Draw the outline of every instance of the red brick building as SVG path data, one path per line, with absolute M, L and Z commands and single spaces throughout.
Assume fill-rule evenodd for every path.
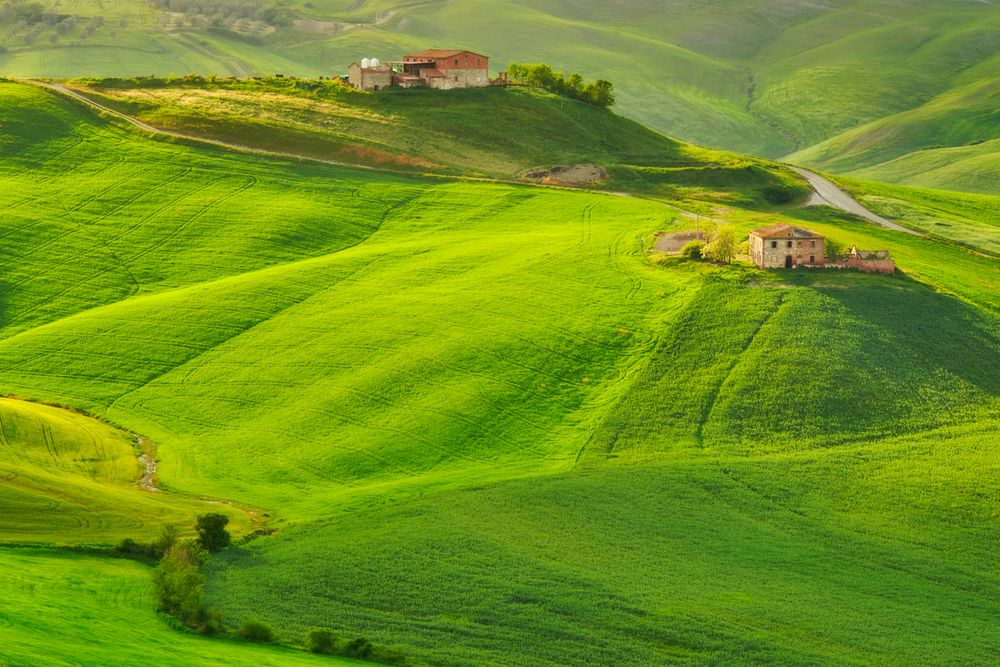
M 442 89 L 480 87 L 490 86 L 491 82 L 489 76 L 489 57 L 465 50 L 429 49 L 405 56 L 402 60 L 388 63 L 395 73 L 393 84 L 403 87 L 426 87 Z

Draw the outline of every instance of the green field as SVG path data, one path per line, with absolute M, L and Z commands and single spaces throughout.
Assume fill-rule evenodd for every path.
M 473 3 L 329 0 L 287 1 L 281 16 L 266 13 L 270 3 L 117 0 L 113 2 L 43 0 L 55 18 L 30 24 L 13 10 L 0 14 L 4 36 L 0 75 L 46 77 L 213 74 L 242 77 L 281 74 L 308 77 L 341 75 L 351 62 L 370 55 L 388 60 L 427 46 L 470 48 L 491 55 L 495 71 L 512 62 L 551 62 L 554 66 L 615 82 L 622 113 L 668 135 L 694 143 L 770 157 L 795 154 L 795 160 L 825 170 L 912 185 L 987 193 L 997 191 L 997 146 L 969 149 L 968 143 L 997 140 L 996 88 L 1000 70 L 1000 17 L 989 2 L 941 0 L 804 3 L 793 0 L 695 2 L 691 0 L 640 0 L 610 5 L 549 0 L 542 2 L 479 0 Z
M 0 551 L 0 579 L 14 604 L 0 612 L 0 662 L 40 662 L 293 664 L 308 654 L 182 634 L 156 615 L 148 567 L 91 552 L 69 553 L 38 545 L 110 546 L 125 538 L 148 539 L 168 523 L 188 527 L 207 501 L 226 501 L 244 532 L 262 521 L 274 532 L 228 549 L 208 562 L 207 602 L 232 630 L 251 617 L 270 623 L 284 642 L 300 647 L 313 626 L 375 641 L 421 664 L 995 664 L 999 599 L 995 431 L 1000 424 L 1000 276 L 995 259 L 993 198 L 847 182 L 866 197 L 901 202 L 921 230 L 932 207 L 947 211 L 948 231 L 922 237 L 887 231 L 830 209 L 767 205 L 766 188 L 789 177 L 773 163 L 691 148 L 607 114 L 591 122 L 560 100 L 511 90 L 459 95 L 455 117 L 495 113 L 495 136 L 531 137 L 491 155 L 483 121 L 452 146 L 451 172 L 506 176 L 537 163 L 545 146 L 563 144 L 567 160 L 609 161 L 612 188 L 643 196 L 467 180 L 283 160 L 149 139 L 40 88 L 0 82 L 0 204 L 5 212 L 0 270 L 0 394 L 64 405 L 105 420 L 21 401 L 0 401 L 0 543 L 35 543 Z M 782 220 L 810 227 L 845 244 L 890 249 L 902 271 L 889 277 L 830 271 L 784 274 L 658 257 L 648 252 L 656 232 L 691 228 L 687 205 L 744 231 Z M 576 113 L 584 126 L 623 132 L 619 141 L 567 143 L 546 121 Z M 133 433 L 157 443 L 159 495 L 133 488 L 138 472 Z M 182 120 L 183 112 L 220 91 L 205 87 L 187 107 L 172 87 L 143 111 Z M 415 117 L 437 97 L 390 96 L 368 113 Z M 52 511 L 37 514 L 14 482 L 34 473 Z M 382 141 L 401 154 L 412 155 L 389 126 Z M 296 96 L 288 95 L 276 124 L 284 132 Z M 653 159 L 688 160 L 687 166 L 658 166 Z M 305 106 L 331 102 L 304 95 Z M 344 117 L 362 106 L 341 103 Z
M 206 638 L 170 629 L 154 611 L 155 601 L 148 568 L 130 561 L 91 557 L 70 553 L 29 549 L 0 549 L 0 583 L 4 592 L 4 608 L 0 613 L 0 659 L 4 665 L 128 664 L 189 665 L 249 664 L 258 665 L 356 665 L 365 663 L 312 655 L 286 648 L 253 646 L 245 643 Z

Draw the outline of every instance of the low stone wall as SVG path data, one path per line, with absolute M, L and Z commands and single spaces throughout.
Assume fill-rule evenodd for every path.
M 894 274 L 896 268 L 893 259 L 864 259 L 849 257 L 847 258 L 840 258 L 826 263 L 826 268 L 854 269 L 859 271 L 871 273 Z

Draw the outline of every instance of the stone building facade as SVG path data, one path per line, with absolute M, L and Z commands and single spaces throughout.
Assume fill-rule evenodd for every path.
M 749 253 L 751 261 L 760 268 L 794 268 L 800 266 L 822 266 L 826 264 L 824 237 L 812 231 L 786 224 L 778 224 L 749 232 Z
M 374 91 L 385 89 L 391 86 L 394 73 L 391 67 L 380 64 L 374 67 L 370 66 L 365 67 L 357 63 L 352 63 L 348 69 L 348 80 L 351 86 L 359 90 Z
M 405 56 L 402 60 L 371 66 L 371 61 L 364 59 L 361 64 L 353 63 L 348 69 L 348 81 L 352 87 L 362 90 L 380 90 L 390 86 L 406 88 L 425 87 L 439 89 L 486 87 L 494 84 L 489 75 L 489 57 L 465 50 L 430 49 Z

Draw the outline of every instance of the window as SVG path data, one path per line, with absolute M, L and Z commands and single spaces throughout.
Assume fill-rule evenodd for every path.
M 778 244 L 777 245 L 777 241 L 772 241 L 771 244 L 771 248 L 776 249 Z
M 814 240 L 813 239 L 810 243 L 810 247 L 816 248 L 816 241 Z
M 792 248 L 793 244 L 793 242 L 789 240 L 788 242 L 787 240 L 787 248 Z
M 459 65 L 459 59 L 455 58 L 457 59 L 454 59 L 454 65 Z
M 476 62 L 477 67 L 481 66 L 481 59 L 478 58 L 477 57 Z
M 811 264 L 815 264 L 815 257 L 814 255 L 810 255 L 809 259 L 809 263 Z

